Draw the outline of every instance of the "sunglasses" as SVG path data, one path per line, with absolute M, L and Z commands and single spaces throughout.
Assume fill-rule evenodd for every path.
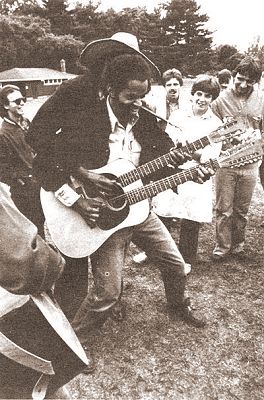
M 26 98 L 24 97 L 21 98 L 18 98 L 18 99 L 11 101 L 13 102 L 17 105 L 20 105 L 23 100 L 23 103 L 26 103 Z

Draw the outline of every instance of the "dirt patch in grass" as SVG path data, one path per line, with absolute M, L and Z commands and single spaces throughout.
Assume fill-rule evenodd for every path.
M 152 264 L 138 266 L 133 263 L 132 257 L 138 250 L 132 245 L 124 272 L 125 289 L 123 298 L 127 309 L 127 318 L 120 323 L 109 320 L 94 341 L 93 352 L 97 361 L 97 368 L 94 374 L 88 376 L 81 374 L 69 384 L 73 399 L 105 400 L 128 399 L 160 400 L 164 399 L 187 400 L 227 400 L 231 399 L 248 400 L 262 400 L 264 396 L 264 375 L 263 370 L 264 358 L 263 323 L 264 314 L 263 299 L 263 266 L 264 254 L 263 249 L 264 229 L 259 226 L 264 215 L 263 190 L 258 182 L 250 210 L 247 234 L 247 245 L 248 261 L 243 261 L 233 258 L 222 264 L 214 264 L 210 259 L 214 243 L 214 224 L 205 224 L 201 230 L 199 249 L 201 261 L 188 277 L 188 291 L 197 313 L 202 315 L 207 319 L 208 325 L 204 330 L 192 328 L 183 323 L 171 321 L 164 311 L 165 297 L 158 269 Z M 172 234 L 177 242 L 177 223 Z

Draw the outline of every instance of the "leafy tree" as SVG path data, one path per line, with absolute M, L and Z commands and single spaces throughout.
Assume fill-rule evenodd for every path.
M 37 40 L 36 47 L 34 51 L 34 58 L 32 66 L 37 67 L 46 67 L 59 70 L 60 66 L 60 60 L 65 59 L 67 72 L 77 73 L 79 72 L 78 59 L 81 50 L 84 46 L 84 43 L 74 38 L 70 35 L 65 35 L 57 36 L 53 34 L 48 34 L 41 37 Z
M 5 15 L 13 13 L 15 11 L 20 8 L 24 6 L 32 6 L 37 4 L 37 1 L 35 0 L 1 0 L 0 3 L 0 14 Z
M 52 33 L 60 35 L 69 33 L 71 28 L 72 23 L 72 19 L 70 14 L 67 10 L 68 5 L 66 0 L 42 0 L 43 6 L 46 12 L 45 14 L 45 18 L 49 19 L 51 24 Z
M 211 32 L 205 28 L 205 24 L 209 19 L 207 15 L 200 13 L 200 8 L 194 0 L 172 0 L 161 7 L 160 12 L 162 27 L 162 40 L 161 45 L 164 47 L 163 52 L 163 57 L 166 61 L 166 67 L 172 64 L 180 69 L 185 73 L 190 73 L 195 74 L 211 69 L 210 56 L 212 40 Z M 165 17 L 161 17 L 165 11 Z
M 114 25 L 114 19 L 116 14 L 113 9 L 106 12 L 107 13 L 97 12 L 98 5 L 90 1 L 88 5 L 85 6 L 77 5 L 76 8 L 71 11 L 73 20 L 73 26 L 72 24 L 71 34 L 83 41 L 83 42 L 88 43 L 94 40 L 110 36 Z
M 69 35 L 57 36 L 52 34 L 49 21 L 39 17 L 25 16 L 0 16 L 0 34 L 1 38 L 0 47 L 1 54 L 6 55 L 0 58 L 0 71 L 17 67 L 45 67 L 59 69 L 59 62 L 61 58 L 65 58 L 68 72 L 78 72 L 78 57 L 81 49 L 85 44 Z
M 0 59 L 0 71 L 16 67 L 29 67 L 32 60 L 32 55 L 36 46 L 36 42 L 38 38 L 43 36 L 50 31 L 50 27 L 49 22 L 38 17 L 34 18 L 23 16 L 0 16 L 0 34 L 1 38 L 0 45 L 0 51 L 3 56 Z
M 157 64 L 161 71 L 171 67 L 179 68 L 184 74 L 195 74 L 211 70 L 214 65 L 218 65 L 217 57 L 211 48 L 212 41 L 211 32 L 206 29 L 205 25 L 208 20 L 208 15 L 200 13 L 200 8 L 194 0 L 169 0 L 155 9 L 153 13 L 148 13 L 146 7 L 127 8 L 119 12 L 110 9 L 105 12 L 98 11 L 100 0 L 91 0 L 84 6 L 80 3 L 76 5 L 74 9 L 69 9 L 67 0 L 44 0 L 40 6 L 36 0 L 15 1 L 25 3 L 16 8 L 15 14 L 37 16 L 47 20 L 50 29 L 38 41 L 38 45 L 44 46 L 46 57 L 50 64 L 54 64 L 48 53 L 47 43 L 51 44 L 51 48 L 59 52 L 63 44 L 62 35 L 66 35 L 65 41 L 73 52 L 75 52 L 74 38 L 77 50 L 81 43 L 87 43 L 97 39 L 108 37 L 118 31 L 125 31 L 133 33 L 138 37 L 141 51 Z M 46 62 L 39 52 L 37 62 L 41 65 Z M 70 56 L 68 63 L 72 69 L 74 56 L 72 60 Z M 3 0 L 4 2 L 13 4 L 15 0 Z M 57 57 L 54 51 L 54 56 L 57 63 Z
M 264 70 L 264 46 L 262 43 L 261 45 L 260 36 L 258 36 L 255 40 L 250 46 L 247 51 L 247 55 L 251 56 L 257 59 L 258 59 L 259 62 L 261 66 L 262 70 Z

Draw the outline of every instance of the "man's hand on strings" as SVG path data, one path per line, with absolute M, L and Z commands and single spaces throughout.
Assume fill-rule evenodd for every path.
M 100 215 L 100 212 L 101 208 L 105 207 L 105 205 L 104 201 L 100 198 L 86 198 L 80 197 L 77 201 L 73 206 L 73 209 L 81 215 L 88 225 L 92 228 L 94 228 L 97 224 L 98 219 Z

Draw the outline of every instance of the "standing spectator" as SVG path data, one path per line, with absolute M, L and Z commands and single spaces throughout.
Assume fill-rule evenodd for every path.
M 183 84 L 183 80 L 181 72 L 177 68 L 173 68 L 165 71 L 162 75 L 162 83 L 164 87 L 165 91 L 164 95 L 160 96 L 155 94 L 155 93 L 152 89 L 146 97 L 146 101 L 151 110 L 155 112 L 159 116 L 164 120 L 158 120 L 159 125 L 163 131 L 165 129 L 167 124 L 166 123 L 171 113 L 179 108 L 180 89 Z
M 242 259 L 246 256 L 244 247 L 245 243 L 245 235 L 247 220 L 247 215 L 258 175 L 258 161 L 238 168 L 222 168 L 217 171 L 215 180 L 216 184 L 216 243 L 213 253 L 213 260 L 218 261 L 222 261 L 231 254 L 235 255 Z M 213 102 L 212 108 L 215 113 L 224 123 L 233 118 L 242 119 L 248 128 L 256 129 L 260 128 L 264 113 L 264 106 L 263 93 L 260 92 L 255 84 L 260 80 L 261 74 L 261 70 L 257 62 L 250 57 L 246 57 L 241 61 L 233 72 L 234 81 L 232 87 L 226 90 L 222 91 L 220 96 Z
M 162 82 L 166 92 L 165 98 L 154 98 L 153 93 L 150 101 L 152 105 L 150 105 L 151 109 L 159 116 L 163 118 L 163 120 L 158 119 L 158 123 L 161 129 L 165 131 L 167 125 L 166 120 L 168 120 L 172 112 L 179 109 L 179 104 L 180 88 L 183 84 L 182 74 L 178 69 L 174 68 L 165 71 L 162 75 Z M 139 264 L 143 263 L 147 261 L 147 257 L 145 252 L 140 252 L 133 257 L 134 262 Z M 166 227 L 170 230 L 172 226 L 173 220 L 172 218 L 163 217 L 159 215 Z
M 183 84 L 182 73 L 178 70 L 174 68 L 166 71 L 162 74 L 162 82 L 164 87 L 166 91 L 166 100 L 165 104 L 157 104 L 156 108 L 158 115 L 164 116 L 168 120 L 173 111 L 179 109 L 179 105 L 180 89 Z
M 178 194 L 171 190 L 164 192 L 157 196 L 153 203 L 155 212 L 164 219 L 170 219 L 174 217 L 181 219 L 179 241 L 179 250 L 187 264 L 195 265 L 197 261 L 198 239 L 201 223 L 212 221 L 212 183 L 211 179 L 202 185 L 192 182 L 187 182 L 177 187 Z M 166 131 L 175 143 L 181 143 L 184 145 L 188 142 L 192 142 L 207 135 L 221 125 L 221 120 L 214 115 L 210 107 L 212 101 L 216 99 L 220 92 L 220 88 L 216 78 L 208 75 L 200 75 L 194 82 L 191 89 L 191 101 L 190 106 L 185 109 L 180 109 L 172 113 L 169 121 L 180 128 L 176 129 L 168 125 Z M 193 167 L 199 162 L 205 162 L 219 155 L 221 148 L 221 143 L 209 145 L 202 149 L 195 152 L 192 160 L 179 167 L 181 169 L 187 169 Z
M 232 74 L 230 70 L 226 69 L 222 69 L 222 70 L 218 72 L 217 77 L 221 90 L 224 90 L 230 87 L 231 87 L 233 80 Z
M 40 233 L 43 232 L 43 228 L 44 218 L 40 202 L 39 195 L 40 186 L 37 184 L 32 175 L 32 167 L 34 155 L 33 151 L 26 141 L 26 138 L 29 127 L 29 120 L 24 117 L 24 105 L 27 99 L 22 95 L 19 87 L 12 85 L 6 85 L 0 91 L 0 115 L 3 119 L 0 129 L 0 181 L 9 185 L 12 199 L 20 211 L 38 227 Z

